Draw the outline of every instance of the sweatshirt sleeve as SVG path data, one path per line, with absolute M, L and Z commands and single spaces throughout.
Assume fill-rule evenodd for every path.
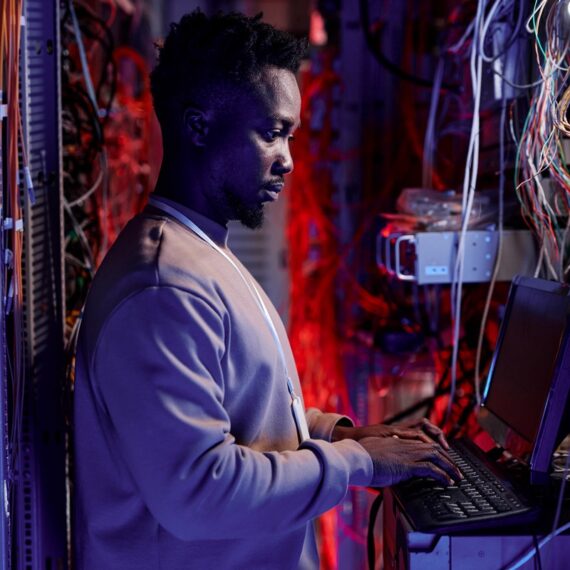
M 100 334 L 91 362 L 91 375 L 103 409 L 110 417 L 120 453 L 146 505 L 160 525 L 182 540 L 250 537 L 252 532 L 263 534 L 289 529 L 303 524 L 342 501 L 349 485 L 369 485 L 373 474 L 372 460 L 359 443 L 348 440 L 332 443 L 311 439 L 292 452 L 259 452 L 235 443 L 228 415 L 223 406 L 222 358 L 225 350 L 223 318 L 209 303 L 197 296 L 172 287 L 149 287 L 125 300 L 108 318 Z
M 347 416 L 335 413 L 324 413 L 316 408 L 308 408 L 306 411 L 306 416 L 310 434 L 312 438 L 325 440 L 330 442 L 332 438 L 332 433 L 335 426 L 339 424 L 350 427 L 354 427 L 354 422 Z

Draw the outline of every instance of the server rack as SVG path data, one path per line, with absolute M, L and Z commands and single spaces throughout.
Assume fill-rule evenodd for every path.
M 64 380 L 64 320 L 62 208 L 59 2 L 43 0 L 24 0 L 21 25 L 20 68 L 20 109 L 22 117 L 23 140 L 28 156 L 33 192 L 27 188 L 24 172 L 20 172 L 23 227 L 22 284 L 23 306 L 23 340 L 24 370 L 22 416 L 13 418 L 9 411 L 5 358 L 3 369 L 2 427 L 7 428 L 9 423 L 21 422 L 16 450 L 3 446 L 2 463 L 5 468 L 9 457 L 15 466 L 12 473 L 2 472 L 5 490 L 7 476 L 13 491 L 11 497 L 5 496 L 1 530 L 4 541 L 1 553 L 3 568 L 26 570 L 67 568 L 65 425 L 62 405 Z M 2 355 L 6 354 L 6 344 L 19 340 L 3 336 Z

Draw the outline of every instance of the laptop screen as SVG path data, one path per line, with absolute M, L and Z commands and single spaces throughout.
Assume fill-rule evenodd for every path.
M 570 304 L 567 286 L 557 283 L 534 278 L 518 277 L 513 282 L 510 292 L 505 315 L 483 398 L 485 408 L 529 443 L 533 445 L 538 432 L 557 364 L 557 356 L 564 337 L 568 308 Z

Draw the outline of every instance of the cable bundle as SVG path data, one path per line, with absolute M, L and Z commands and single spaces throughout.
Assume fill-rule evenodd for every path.
M 63 75 L 63 137 L 66 283 L 67 301 L 68 375 L 72 374 L 72 359 L 83 303 L 95 270 L 127 221 L 142 209 L 151 188 L 151 149 L 153 118 L 146 60 L 128 44 L 117 48 L 112 26 L 121 18 L 132 19 L 134 14 L 123 13 L 113 2 L 87 3 L 68 0 L 62 18 L 62 35 L 64 48 Z M 110 12 L 105 20 L 100 14 L 105 10 Z
M 296 137 L 294 152 L 297 163 L 293 181 L 296 190 L 290 194 L 288 228 L 291 305 L 289 335 L 302 381 L 305 401 L 308 406 L 318 406 L 325 410 L 349 412 L 350 406 L 341 359 L 341 346 L 338 334 L 335 280 L 338 270 L 338 238 L 336 228 L 328 216 L 332 209 L 332 183 L 329 170 L 330 161 L 335 159 L 330 153 L 333 132 L 329 114 L 324 108 L 320 118 L 324 123 L 317 129 L 301 129 Z M 315 124 L 311 116 L 315 106 L 326 107 L 332 105 L 332 90 L 338 83 L 338 76 L 332 71 L 330 54 L 323 54 L 324 70 L 318 75 L 306 75 L 301 115 L 303 122 L 308 125 Z
M 461 106 L 461 98 L 451 93 L 442 99 L 441 87 L 445 70 L 466 60 L 468 68 L 468 81 L 464 87 L 471 99 L 468 106 L 464 106 L 464 114 L 470 117 L 461 195 L 462 207 L 458 248 L 451 289 L 452 351 L 450 396 L 446 415 L 449 420 L 454 403 L 457 385 L 457 371 L 462 323 L 464 256 L 467 233 L 474 219 L 477 189 L 486 182 L 479 171 L 481 136 L 485 121 L 493 117 L 496 106 L 500 108 L 500 117 L 497 123 L 499 144 L 498 218 L 495 223 L 500 237 L 494 269 L 483 310 L 475 361 L 475 399 L 480 402 L 480 366 L 485 329 L 502 254 L 502 243 L 505 203 L 506 142 L 505 137 L 507 99 L 519 94 L 529 86 L 517 85 L 514 80 L 524 64 L 517 49 L 525 41 L 523 30 L 525 3 L 520 0 L 478 0 L 471 4 L 475 10 L 474 16 L 459 39 L 455 39 L 449 34 L 437 65 L 424 142 L 424 156 L 422 172 L 423 186 L 442 188 L 440 176 L 434 168 L 437 148 L 438 112 L 440 124 L 443 106 L 450 98 Z M 466 123 L 459 131 L 451 132 L 456 137 L 465 133 Z M 451 19 L 458 20 L 457 8 Z M 494 100 L 486 101 L 491 91 Z
M 538 238 L 540 246 L 540 256 L 536 276 L 544 269 L 544 275 L 556 280 L 564 281 L 569 270 L 567 245 L 568 235 L 568 215 L 570 184 L 570 173 L 568 167 L 570 160 L 570 146 L 566 146 L 570 136 L 570 125 L 567 119 L 567 114 L 570 103 L 570 33 L 570 19 L 567 9 L 567 2 L 555 1 L 547 11 L 547 0 L 536 1 L 526 29 L 534 35 L 534 45 L 540 80 L 532 96 L 530 107 L 519 141 L 517 160 L 520 170 L 516 172 L 515 184 L 524 217 Z
M 9 518 L 15 515 L 15 495 L 19 480 L 18 464 L 20 460 L 23 424 L 25 353 L 22 260 L 24 227 L 22 205 L 24 199 L 34 200 L 34 191 L 29 169 L 27 148 L 23 128 L 20 92 L 20 59 L 23 4 L 21 0 L 7 0 L 1 3 L 0 14 L 0 98 L 2 105 L 2 116 L 6 118 L 0 122 L 0 143 L 2 154 L 2 166 L 4 170 L 0 215 L 0 304 L 1 308 L 0 325 L 0 344 L 5 352 L 1 359 L 2 371 L 0 376 L 5 383 L 0 388 L 3 394 L 0 401 L 9 401 L 1 411 L 3 424 L 9 427 L 8 441 L 2 441 L 3 449 L 8 455 L 6 479 L 4 511 Z M 9 540 L 12 540 L 12 529 L 8 528 Z M 10 560 L 10 552 L 0 554 Z

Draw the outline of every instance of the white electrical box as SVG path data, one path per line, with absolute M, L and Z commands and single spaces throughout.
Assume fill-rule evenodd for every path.
M 420 285 L 435 284 L 448 284 L 453 282 L 461 232 L 420 232 L 413 234 L 395 233 L 385 236 L 379 235 L 377 241 L 377 264 L 399 279 L 416 282 Z M 499 250 L 499 231 L 472 230 L 467 232 L 463 247 L 463 274 L 461 280 L 466 283 L 490 282 Z M 497 279 L 501 281 L 511 280 L 516 274 L 533 275 L 537 262 L 537 250 L 532 234 L 526 230 L 505 230 L 502 234 L 501 256 L 498 271 Z

